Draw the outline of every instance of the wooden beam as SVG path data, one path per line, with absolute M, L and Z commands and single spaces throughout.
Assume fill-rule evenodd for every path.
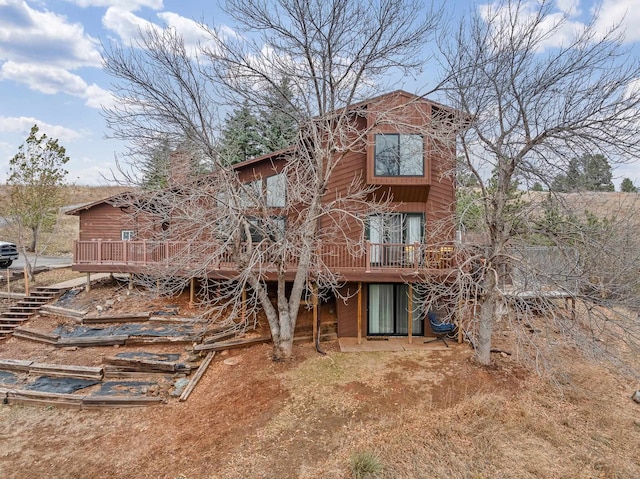
M 318 316 L 318 291 L 317 284 L 311 285 L 312 295 L 313 316 L 312 333 L 312 340 L 316 345 L 316 341 L 318 333 L 318 326 L 317 322 Z
M 190 281 L 190 298 L 189 307 L 193 307 L 195 303 L 195 279 L 193 276 Z
M 357 334 L 358 344 L 361 344 L 362 340 L 362 284 L 360 281 L 358 284 L 358 300 L 357 323 Z
M 457 312 L 456 316 L 457 316 L 458 333 L 458 337 L 457 338 L 458 344 L 462 344 L 463 340 L 463 331 L 462 320 L 463 304 L 462 300 L 459 300 L 458 303 Z
M 241 321 L 244 325 L 246 321 L 246 299 L 247 299 L 245 287 L 243 285 L 242 294 L 241 317 Z
M 408 300 L 408 340 L 409 344 L 413 344 L 413 323 L 412 325 L 413 319 L 413 289 L 412 285 L 409 285 Z
M 90 292 L 91 288 L 91 274 L 92 273 L 88 272 L 86 274 L 86 281 L 85 288 L 86 292 Z
M 24 283 L 25 295 L 27 298 L 30 294 L 29 289 L 29 278 L 28 271 L 26 263 L 23 269 L 24 273 Z
M 209 352 L 203 361 L 200 365 L 198 369 L 179 398 L 179 401 L 186 401 L 189 396 L 201 378 L 204 374 L 215 354 L 215 352 Z

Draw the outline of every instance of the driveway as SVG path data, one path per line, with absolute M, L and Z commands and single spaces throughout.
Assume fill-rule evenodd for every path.
M 72 257 L 44 256 L 38 256 L 36 266 L 39 267 L 66 267 L 71 266 L 72 262 Z M 24 259 L 21 254 L 18 259 L 14 261 L 9 270 L 22 270 L 24 267 Z M 29 255 L 31 264 L 33 265 L 34 257 L 31 255 Z

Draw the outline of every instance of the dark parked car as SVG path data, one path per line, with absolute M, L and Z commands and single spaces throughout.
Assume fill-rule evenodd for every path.
M 16 245 L 8 242 L 0 241 L 0 268 L 7 268 L 11 265 L 14 260 L 18 259 L 18 251 Z

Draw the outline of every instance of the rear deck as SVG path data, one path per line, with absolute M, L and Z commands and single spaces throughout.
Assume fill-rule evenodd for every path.
M 221 251 L 222 246 L 208 243 L 168 241 L 162 242 L 142 240 L 138 241 L 111 241 L 94 240 L 90 241 L 75 241 L 72 270 L 83 272 L 110 272 L 139 273 L 148 272 L 155 268 L 166 268 L 175 271 L 175 261 L 184 262 L 185 276 L 201 264 L 208 263 L 207 273 L 210 278 L 227 278 L 238 272 L 231 252 Z M 354 252 L 352 246 L 345 244 L 321 244 L 320 258 L 325 267 L 348 281 L 409 281 L 427 269 L 445 276 L 455 268 L 455 250 L 453 246 L 430 247 L 424 244 L 405 244 L 371 243 L 367 242 L 360 252 Z M 275 275 L 277 269 L 273 261 L 269 260 L 269 250 L 260 251 L 265 261 L 260 268 L 269 275 Z M 287 273 L 293 276 L 298 265 L 298 258 L 290 257 L 286 267 Z

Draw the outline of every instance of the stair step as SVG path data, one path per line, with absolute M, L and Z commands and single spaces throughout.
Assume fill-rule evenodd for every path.
M 1 317 L 4 318 L 15 318 L 30 317 L 34 315 L 34 313 L 30 312 L 29 312 L 10 311 L 3 312 Z
M 22 318 L 0 317 L 0 325 L 5 324 L 17 324 L 28 321 L 30 318 L 26 317 Z

